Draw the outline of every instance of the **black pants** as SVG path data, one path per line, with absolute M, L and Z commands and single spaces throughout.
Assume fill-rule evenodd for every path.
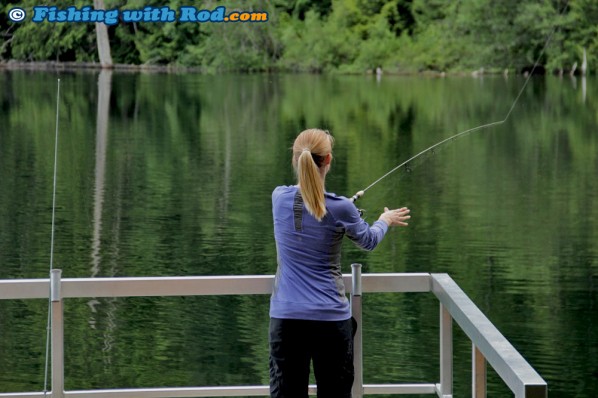
M 317 321 L 270 318 L 270 393 L 272 398 L 304 398 L 308 396 L 308 388 L 310 368 L 310 361 L 313 360 L 313 365 L 317 386 L 317 397 L 322 398 L 350 398 L 354 378 L 353 355 L 353 339 L 356 329 L 356 322 L 352 319 L 341 321 Z

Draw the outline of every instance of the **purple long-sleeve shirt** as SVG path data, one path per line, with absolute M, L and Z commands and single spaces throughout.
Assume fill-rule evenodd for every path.
M 340 258 L 342 240 L 345 235 L 362 249 L 373 250 L 383 238 L 388 228 L 386 223 L 379 220 L 370 225 L 361 218 L 357 209 L 347 198 L 325 193 L 327 215 L 319 222 L 307 212 L 297 186 L 280 186 L 273 191 L 272 198 L 274 225 L 274 233 L 276 242 L 278 267 L 270 307 L 270 316 L 274 318 L 336 321 L 350 319 L 350 310 L 342 278 Z

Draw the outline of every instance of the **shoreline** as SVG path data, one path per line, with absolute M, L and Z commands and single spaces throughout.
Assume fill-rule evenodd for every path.
M 44 61 L 28 62 L 9 60 L 0 62 L 0 71 L 44 71 L 48 72 L 57 71 L 97 71 L 108 70 L 116 72 L 128 72 L 135 73 L 139 72 L 162 73 L 187 73 L 210 74 L 236 73 L 249 74 L 268 74 L 275 73 L 337 75 L 362 75 L 377 76 L 376 71 L 372 70 L 365 70 L 360 73 L 344 73 L 336 71 L 328 72 L 317 72 L 284 70 L 250 71 L 229 70 L 216 72 L 208 72 L 205 68 L 171 65 L 144 64 L 140 65 L 128 64 L 115 64 L 110 67 L 104 67 L 98 62 L 76 62 Z M 466 71 L 465 70 L 448 72 L 444 71 L 426 70 L 415 71 L 411 70 L 384 70 L 380 76 L 420 76 L 431 77 L 468 76 L 472 77 L 493 76 L 528 76 L 526 70 L 522 73 L 511 69 L 497 70 L 481 69 Z M 542 68 L 533 75 L 550 75 L 559 76 L 559 73 L 549 73 Z M 576 76 L 581 74 L 575 72 Z
M 0 62 L 0 71 L 6 70 L 11 71 L 19 70 L 32 71 L 97 71 L 106 70 L 122 72 L 146 72 L 169 73 L 205 73 L 204 69 L 197 67 L 187 67 L 168 65 L 143 65 L 121 64 L 115 64 L 107 68 L 101 66 L 101 64 L 93 62 L 63 62 L 53 61 L 31 62 L 26 62 L 9 60 Z

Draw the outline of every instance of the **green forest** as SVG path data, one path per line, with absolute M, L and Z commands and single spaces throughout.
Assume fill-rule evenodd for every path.
M 280 0 L 209 1 L 103 0 L 106 9 L 138 9 L 148 6 L 177 8 L 190 5 L 209 10 L 222 5 L 228 11 L 266 11 L 269 21 L 256 23 L 124 23 L 108 26 L 108 34 L 113 64 L 199 68 L 206 72 L 238 71 L 249 72 L 283 71 L 288 72 L 363 73 L 379 67 L 390 73 L 502 71 L 527 72 L 539 58 L 540 72 L 557 73 L 580 71 L 586 54 L 588 71 L 598 60 L 598 2 L 594 0 Z M 7 14 L 14 7 L 22 7 L 28 14 L 41 3 L 35 0 L 9 1 L 0 4 L 0 65 L 11 61 L 26 62 L 65 62 L 98 63 L 98 48 L 94 23 L 11 22 Z M 50 4 L 60 8 L 89 6 L 91 2 L 58 0 Z

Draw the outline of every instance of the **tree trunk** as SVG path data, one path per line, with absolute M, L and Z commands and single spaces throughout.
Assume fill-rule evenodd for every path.
M 102 68 L 112 68 L 113 65 L 111 55 L 109 39 L 106 24 L 96 22 L 96 34 L 100 63 Z M 104 0 L 93 0 L 94 8 L 99 9 L 105 10 Z

